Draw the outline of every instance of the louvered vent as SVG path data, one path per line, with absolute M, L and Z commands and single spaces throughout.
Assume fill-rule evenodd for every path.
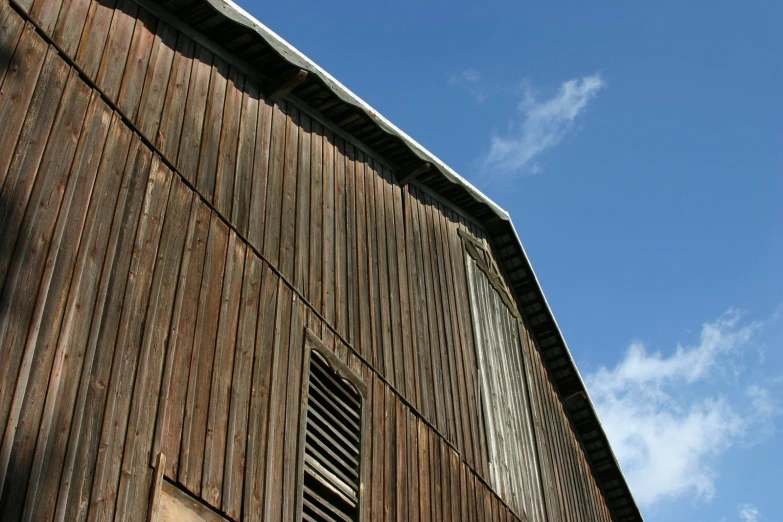
M 302 500 L 302 519 L 309 521 L 339 521 L 354 522 L 358 520 L 359 504 L 361 425 L 361 396 L 333 370 L 317 352 L 313 350 L 310 363 L 309 382 L 305 427 Z

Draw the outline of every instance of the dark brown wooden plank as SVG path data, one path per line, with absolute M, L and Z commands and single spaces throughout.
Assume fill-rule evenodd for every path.
M 300 116 L 300 128 L 298 136 L 298 143 L 296 213 L 296 245 L 294 255 L 294 274 L 293 285 L 301 295 L 308 297 L 310 268 L 310 245 L 312 236 L 310 231 L 311 217 L 311 167 L 310 163 L 311 157 L 312 119 L 302 112 Z
M 139 352 L 135 382 L 133 387 L 127 431 L 124 443 L 122 464 L 115 517 L 119 519 L 145 520 L 149 502 L 152 474 L 150 467 L 156 457 L 151 451 L 161 380 L 172 316 L 171 312 L 177 291 L 177 285 L 193 197 L 193 191 L 185 186 L 178 176 L 172 176 L 171 188 L 153 273 L 146 316 L 143 321 L 144 331 Z
M 358 295 L 358 338 L 355 346 L 365 359 L 372 362 L 373 356 L 371 334 L 372 330 L 370 314 L 369 271 L 367 232 L 366 218 L 365 173 L 366 166 L 364 154 L 356 149 L 356 159 L 354 163 L 354 170 L 356 226 L 355 238 L 356 246 L 356 291 Z
M 194 54 L 194 58 L 192 63 L 186 103 L 178 154 L 177 165 L 178 170 L 191 184 L 195 185 L 198 178 L 198 167 L 207 100 L 209 90 L 213 58 L 212 54 L 201 45 L 197 45 Z
M 395 388 L 404 394 L 406 389 L 405 359 L 406 355 L 403 345 L 402 332 L 401 292 L 399 269 L 397 227 L 396 228 L 394 180 L 391 169 L 384 167 L 382 171 L 383 177 L 383 204 L 385 215 L 387 263 L 389 294 L 389 315 L 387 319 L 390 328 L 394 378 Z
M 407 465 L 408 467 L 409 498 L 407 503 L 409 519 L 412 522 L 418 522 L 420 517 L 419 463 L 418 428 L 419 419 L 413 411 L 405 408 L 406 412 L 408 427 L 407 426 L 408 453 Z
M 335 142 L 334 133 L 324 126 L 323 155 L 322 165 L 323 169 L 323 196 L 322 229 L 323 233 L 322 250 L 322 290 L 323 306 L 321 310 L 322 315 L 330 325 L 334 325 L 335 309 L 335 289 L 334 285 L 335 271 L 335 236 L 334 232 L 335 224 L 334 214 L 335 210 L 334 173 L 335 152 L 334 147 Z
M 17 427 L 14 421 L 6 422 L 15 391 L 22 395 L 28 383 L 17 381 L 28 328 L 32 319 L 33 307 L 64 191 L 80 132 L 65 132 L 65 129 L 81 129 L 89 98 L 89 91 L 73 73 L 66 84 L 64 96 L 67 103 L 62 105 L 55 119 L 52 134 L 58 138 L 49 142 L 42 158 L 29 201 L 17 235 L 19 240 L 5 264 L 7 277 L 0 300 L 0 310 L 6 311 L 0 315 L 0 359 L 6 362 L 0 368 L 0 418 L 5 429 L 0 457 L 0 496 L 3 500 L 0 510 L 3 518 L 12 519 L 18 517 L 23 506 L 24 481 L 14 481 L 15 496 L 5 491 L 11 484 L 7 481 L 12 445 Z M 27 455 L 17 463 L 29 469 L 32 455 Z M 27 474 L 11 469 L 14 475 L 23 476 Z
M 177 296 L 173 306 L 172 321 L 162 387 L 152 454 L 162 453 L 167 455 L 166 475 L 171 479 L 176 480 L 179 468 L 179 458 L 186 399 L 197 318 L 199 301 L 196 297 L 200 291 L 207 245 L 211 211 L 200 198 L 194 198 L 193 206 L 190 213 L 187 234 L 179 277 Z
M 245 77 L 236 67 L 231 67 L 226 88 L 222 127 L 218 149 L 214 197 L 213 202 L 219 213 L 227 218 L 231 217 L 234 192 L 239 134 L 240 128 L 243 92 Z
M 202 496 L 212 507 L 221 508 L 228 417 L 235 357 L 235 350 L 237 330 L 246 246 L 232 229 L 229 233 L 229 238 L 216 343 L 215 355 L 211 378 L 209 408 L 206 426 L 205 451 L 202 480 Z
M 345 140 L 340 137 L 336 137 L 335 152 L 334 182 L 335 214 L 334 240 L 335 274 L 334 278 L 335 286 L 335 318 L 334 325 L 336 329 L 342 336 L 347 337 L 349 320 L 348 313 L 348 279 L 347 256 L 347 227 L 348 223 L 347 208 Z
M 358 336 L 359 326 L 358 322 L 359 296 L 357 292 L 357 235 L 356 176 L 355 172 L 356 160 L 355 147 L 347 140 L 345 146 L 345 175 L 344 179 L 346 195 L 346 231 L 345 235 L 346 257 L 346 272 L 347 276 L 346 287 L 347 309 L 347 330 L 345 334 L 348 343 L 358 351 L 362 350 L 357 345 L 359 341 Z
M 77 55 L 77 62 L 89 76 L 95 78 L 96 83 L 110 100 L 116 102 L 122 82 L 122 78 L 135 28 L 139 6 L 132 0 L 119 0 L 115 9 L 108 8 L 106 14 L 102 13 L 107 6 L 98 1 L 92 1 L 90 11 Z M 102 22 L 98 23 L 98 19 L 107 16 L 109 12 L 113 12 L 104 47 L 99 37 L 103 34 Z M 98 31 L 93 32 L 92 23 L 97 23 L 100 27 Z
M 139 132 L 153 143 L 157 141 L 165 98 L 171 72 L 177 38 L 177 32 L 171 25 L 161 22 L 157 25 L 157 31 L 153 43 L 140 101 L 136 123 Z
M 303 358 L 305 337 L 304 326 L 304 306 L 295 293 L 291 293 L 292 302 L 290 324 L 290 335 L 288 347 L 287 388 L 285 402 L 285 422 L 282 427 L 284 441 L 282 460 L 282 488 L 283 499 L 281 512 L 283 521 L 293 520 L 296 502 L 295 491 L 300 482 L 298 476 L 301 471 L 298 469 L 299 457 L 298 445 L 300 440 L 299 431 L 301 425 Z
M 264 498 L 264 514 L 262 519 L 266 521 L 277 521 L 282 520 L 283 481 L 281 476 L 283 472 L 284 446 L 285 442 L 284 437 L 273 435 L 284 433 L 286 409 L 286 399 L 289 357 L 289 347 L 292 305 L 293 297 L 291 290 L 280 279 L 277 297 L 277 313 L 274 338 L 274 348 L 271 379 L 269 389 L 269 417 L 268 426 L 269 440 L 267 446 L 266 468 L 264 472 L 265 489 Z
M 200 194 L 209 201 L 213 201 L 215 191 L 216 171 L 220 153 L 219 147 L 227 86 L 227 80 L 229 73 L 229 66 L 222 58 L 215 56 L 212 63 L 209 87 L 206 99 L 206 107 L 203 125 L 203 131 L 200 143 L 198 169 L 195 185 Z
M 226 446 L 226 460 L 223 484 L 222 508 L 232 519 L 239 519 L 241 514 L 244 477 L 249 407 L 251 392 L 253 364 L 255 352 L 262 270 L 262 260 L 249 252 L 245 261 L 245 265 L 237 334 L 235 366 L 233 374 Z
M 408 420 L 407 409 L 400 400 L 397 400 L 396 396 L 392 395 L 392 399 L 395 410 L 395 415 L 396 423 L 394 435 L 389 437 L 392 441 L 390 446 L 396 450 L 396 457 L 391 462 L 392 466 L 395 466 L 396 478 L 394 486 L 394 490 L 396 494 L 396 520 L 402 522 L 408 522 L 410 519 L 409 508 L 410 499 L 409 482 L 409 470 L 410 464 L 409 460 L 408 435 Z
M 442 441 L 438 433 L 433 430 L 429 430 L 428 434 L 429 438 L 429 446 L 431 486 L 431 493 L 430 502 L 432 506 L 432 518 L 433 522 L 442 522 L 445 520 L 443 514 L 443 490 L 444 486 L 443 481 L 444 476 L 441 467 L 441 451 Z
M 141 95 L 158 24 L 158 19 L 151 16 L 147 11 L 142 9 L 136 22 L 127 60 L 117 100 L 117 104 L 122 112 L 133 122 L 137 122 L 139 103 Z
M 432 492 L 430 482 L 430 449 L 428 431 L 429 431 L 422 419 L 418 419 L 418 442 L 419 460 L 418 464 L 419 470 L 419 500 L 420 518 L 421 522 L 428 522 L 432 520 L 432 511 L 431 504 Z
M 251 207 L 251 200 L 256 142 L 256 132 L 258 124 L 258 115 L 259 89 L 250 79 L 246 77 L 242 99 L 242 103 L 237 151 L 237 157 L 231 211 L 231 221 L 238 230 L 244 237 L 248 237 Z
M 263 195 L 266 199 L 264 214 L 263 255 L 273 266 L 278 267 L 280 248 L 281 210 L 282 206 L 283 183 L 285 164 L 285 156 L 287 125 L 288 116 L 287 107 L 282 100 L 272 105 L 270 145 L 266 183 L 266 191 Z
M 283 278 L 290 283 L 294 281 L 294 254 L 296 243 L 297 171 L 299 122 L 299 110 L 289 103 L 285 139 L 285 152 L 284 157 L 282 195 L 281 199 L 278 203 L 281 212 L 278 268 Z
M 323 310 L 322 298 L 323 294 L 322 270 L 323 258 L 323 196 L 324 192 L 323 177 L 323 146 L 324 134 L 323 127 L 317 120 L 312 120 L 310 147 L 310 235 L 308 287 L 306 295 L 314 310 L 319 312 Z
M 385 407 L 385 386 L 380 379 L 374 376 L 372 384 L 373 390 L 373 410 L 371 430 L 372 434 L 372 474 L 371 479 L 372 501 L 372 511 L 371 520 L 380 521 L 384 519 L 384 513 L 386 509 L 384 479 L 385 466 L 384 455 L 385 424 L 386 420 Z
M 365 169 L 364 188 L 366 218 L 365 222 L 367 235 L 366 241 L 368 257 L 367 284 L 369 296 L 368 306 L 369 312 L 369 326 L 371 350 L 372 358 L 369 359 L 374 368 L 382 375 L 386 375 L 384 364 L 385 361 L 380 311 L 380 287 L 379 280 L 377 230 L 375 208 L 375 191 L 376 173 L 372 163 L 369 161 Z
M 385 488 L 384 499 L 384 520 L 391 522 L 397 519 L 397 497 L 399 493 L 397 486 L 397 475 L 398 441 L 396 437 L 397 432 L 396 423 L 397 425 L 396 406 L 397 398 L 392 388 L 388 386 L 384 386 L 385 394 L 385 416 L 383 429 L 385 444 L 383 455 L 384 477 L 384 484 Z
M 0 149 L 0 188 L 3 185 L 12 157 L 17 139 L 21 130 L 41 72 L 46 58 L 50 70 L 52 60 L 56 59 L 56 54 L 47 53 L 47 47 L 44 41 L 36 34 L 33 26 L 28 24 L 23 31 L 16 50 L 11 60 L 10 67 L 0 90 L 0 123 L 4 144 Z
M 183 425 L 178 480 L 190 491 L 196 495 L 201 495 L 201 489 L 207 418 L 209 408 L 210 386 L 214 360 L 229 233 L 227 226 L 213 212 L 211 219 L 198 306 L 198 311 L 191 362 Z
M 93 494 L 97 500 L 90 507 L 90 519 L 103 518 L 114 512 L 120 474 L 122 457 L 133 385 L 142 338 L 142 329 L 150 291 L 151 282 L 172 175 L 161 163 L 158 157 L 154 156 L 151 165 L 140 222 L 137 231 L 128 283 L 125 290 L 124 302 L 117 335 L 116 354 L 112 368 L 99 446 L 104 450 L 99 456 L 96 464 Z
M 259 302 L 259 310 L 256 337 L 256 348 L 254 357 L 250 396 L 246 464 L 244 481 L 243 511 L 247 520 L 258 521 L 263 520 L 266 483 L 265 476 L 266 470 L 268 433 L 270 402 L 270 385 L 274 364 L 276 315 L 278 299 L 277 293 L 280 286 L 279 278 L 262 262 L 262 281 Z

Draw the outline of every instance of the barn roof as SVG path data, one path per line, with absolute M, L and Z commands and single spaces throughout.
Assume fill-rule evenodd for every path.
M 135 0 L 146 8 L 190 34 L 197 41 L 210 40 L 208 46 L 215 50 L 214 42 L 225 51 L 222 57 L 241 66 L 264 85 L 267 97 L 286 95 L 307 106 L 309 110 L 365 145 L 396 169 L 399 182 L 405 183 L 413 179 L 454 204 L 483 225 L 489 235 L 498 262 L 515 294 L 520 312 L 525 316 L 559 397 L 615 520 L 632 522 L 642 519 L 573 359 L 508 213 L 501 208 L 447 165 L 381 115 L 332 76 L 230 0 Z

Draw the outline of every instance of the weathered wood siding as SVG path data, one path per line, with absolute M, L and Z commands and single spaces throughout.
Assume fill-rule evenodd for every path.
M 485 419 L 464 249 L 458 229 L 484 232 L 454 209 L 418 187 L 396 185 L 390 166 L 290 101 L 267 102 L 253 73 L 218 48 L 194 39 L 130 0 L 0 0 L 0 315 L 0 520 L 64 520 L 145 519 L 156 454 L 166 454 L 166 477 L 233 520 L 290 520 L 294 509 L 304 327 L 310 328 L 366 381 L 371 429 L 364 461 L 366 520 L 610 520 L 607 510 L 523 322 L 513 318 L 504 323 L 517 351 L 510 384 L 521 393 L 514 422 L 535 433 L 518 439 L 525 460 L 517 466 L 524 494 L 490 471 L 489 419 Z

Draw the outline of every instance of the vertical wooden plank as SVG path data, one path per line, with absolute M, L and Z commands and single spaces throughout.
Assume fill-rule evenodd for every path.
M 384 416 L 384 436 L 385 442 L 383 463 L 385 470 L 384 474 L 385 494 L 384 519 L 389 522 L 397 520 L 397 497 L 400 493 L 397 487 L 397 475 L 398 441 L 396 437 L 397 429 L 396 430 L 397 419 L 395 402 L 398 402 L 393 390 L 389 386 L 384 386 L 385 393 Z
M 256 143 L 256 131 L 258 123 L 258 115 L 259 89 L 250 79 L 246 78 L 243 92 L 235 176 L 231 213 L 231 221 L 244 237 L 248 237 L 251 203 L 251 195 Z
M 396 449 L 396 457 L 392 461 L 392 465 L 396 467 L 396 482 L 393 489 L 396 493 L 396 520 L 400 522 L 407 522 L 410 520 L 409 509 L 410 498 L 409 483 L 409 470 L 410 466 L 408 449 L 408 420 L 407 409 L 400 400 L 396 400 L 396 396 L 392 395 L 395 410 L 396 426 L 395 436 L 390 438 L 392 441 L 391 447 Z
M 115 15 L 115 0 L 102 1 L 94 0 L 91 3 L 74 58 L 76 62 L 89 78 L 95 78 L 100 65 L 102 56 L 105 51 L 108 36 L 112 27 L 112 22 Z M 128 50 L 127 45 L 123 50 L 121 59 L 118 58 L 120 68 L 116 72 L 121 78 Z M 144 19 L 140 21 L 140 25 L 154 23 L 149 16 L 143 15 Z M 136 18 L 135 9 L 132 17 Z M 154 34 L 154 27 L 151 32 Z
M 211 378 L 213 370 L 216 342 L 229 235 L 228 227 L 213 213 L 211 219 L 199 299 L 188 385 L 185 407 L 180 454 L 178 480 L 182 484 L 195 495 L 201 495 L 201 489 L 207 419 L 209 406 Z
M 323 143 L 324 135 L 323 126 L 317 120 L 312 120 L 312 125 L 310 149 L 310 233 L 309 268 L 307 297 L 315 311 L 322 312 L 323 280 L 322 274 L 323 256 L 323 244 L 324 234 L 322 225 L 323 217 L 323 195 L 324 191 L 323 162 Z
M 177 159 L 178 171 L 194 186 L 198 177 L 198 166 L 207 99 L 209 88 L 213 55 L 201 45 L 197 45 L 194 54 L 187 93 L 187 98 L 182 126 L 182 132 Z
M 281 477 L 283 470 L 284 448 L 285 438 L 272 435 L 283 432 L 285 425 L 287 381 L 288 375 L 290 328 L 293 296 L 291 291 L 280 279 L 277 296 L 277 313 L 274 338 L 274 349 L 271 380 L 269 388 L 269 417 L 267 433 L 270 434 L 267 446 L 266 468 L 263 475 L 265 483 L 264 504 L 264 513 L 263 520 L 276 522 L 282 519 L 283 481 Z
M 385 180 L 383 173 L 383 166 L 376 163 L 373 179 L 375 212 L 374 227 L 376 235 L 377 251 L 378 283 L 379 321 L 381 332 L 380 341 L 382 345 L 383 362 L 382 373 L 393 386 L 397 386 L 395 376 L 394 347 L 392 343 L 392 316 L 390 311 L 389 260 L 387 252 L 387 242 L 386 235 L 387 221 L 384 191 Z
M 57 138 L 48 143 L 39 167 L 27 208 L 21 221 L 13 254 L 3 261 L 7 281 L 0 296 L 0 310 L 8 311 L 0 315 L 0 360 L 6 361 L 0 368 L 0 418 L 5 428 L 0 456 L 0 498 L 10 499 L 6 489 L 10 484 L 6 481 L 12 442 L 15 436 L 16 423 L 8 417 L 13 395 L 24 393 L 27 383 L 17 381 L 23 354 L 25 337 L 32 317 L 34 303 L 64 191 L 80 132 L 65 132 L 65 129 L 81 129 L 89 98 L 89 90 L 72 73 L 65 88 L 64 96 L 65 102 L 58 111 L 51 134 Z M 0 514 L 11 508 L 16 513 L 2 518 L 18 518 L 23 499 L 17 498 L 11 501 L 3 500 L 0 504 Z M 24 484 L 17 482 L 15 486 L 19 495 L 24 495 Z M 26 466 L 30 465 L 30 457 L 21 462 Z
M 90 519 L 105 518 L 114 512 L 118 484 L 120 476 L 122 453 L 126 430 L 132 390 L 150 287 L 171 180 L 171 173 L 160 162 L 156 155 L 151 164 L 140 222 L 137 233 L 116 343 L 116 356 L 114 360 L 99 445 L 101 449 L 96 466 L 93 494 L 98 500 L 91 504 Z
M 259 302 L 259 309 L 256 336 L 256 348 L 254 356 L 250 395 L 246 461 L 244 481 L 243 510 L 244 515 L 248 520 L 255 521 L 263 520 L 266 481 L 268 433 L 270 402 L 270 384 L 275 363 L 275 341 L 277 320 L 276 318 L 278 298 L 277 293 L 280 286 L 279 278 L 262 262 L 262 279 Z M 279 363 L 276 371 L 279 372 Z
M 386 420 L 384 398 L 385 400 L 384 383 L 374 375 L 372 384 L 373 388 L 373 406 L 372 426 L 371 430 L 373 434 L 372 441 L 372 457 L 373 461 L 372 472 L 372 513 L 371 520 L 378 521 L 384 520 L 384 514 L 386 509 L 384 479 L 385 465 L 384 454 L 385 424 Z
M 374 354 L 371 336 L 372 329 L 370 312 L 369 267 L 369 247 L 367 239 L 365 182 L 366 156 L 356 149 L 356 159 L 354 167 L 356 230 L 355 236 L 357 261 L 356 266 L 356 289 L 358 296 L 358 348 L 365 360 L 374 361 Z
M 221 506 L 227 430 L 229 404 L 234 367 L 236 339 L 246 246 L 232 229 L 229 233 L 229 238 L 218 327 L 214 361 L 211 378 L 209 408 L 206 427 L 205 450 L 202 480 L 202 497 L 211 505 L 217 508 Z
M 251 392 L 253 363 L 255 352 L 262 270 L 262 260 L 249 252 L 245 261 L 237 335 L 236 354 L 231 392 L 226 449 L 226 460 L 223 484 L 222 508 L 232 519 L 239 519 L 241 514 L 244 472 L 246 465 L 246 452 L 248 416 Z
M 99 1 L 93 1 L 77 55 L 77 61 L 89 77 L 95 78 L 96 83 L 110 100 L 116 102 L 121 85 L 123 75 L 135 27 L 139 6 L 132 0 L 119 0 L 115 9 L 109 8 L 107 14 L 102 13 L 106 6 Z M 113 10 L 113 14 L 106 38 L 105 45 L 98 45 L 102 31 L 93 32 L 92 25 L 98 18 L 104 17 Z M 97 40 L 94 44 L 93 39 Z
M 310 231 L 311 215 L 310 193 L 311 187 L 311 169 L 310 164 L 311 154 L 310 149 L 312 132 L 311 130 L 312 120 L 308 115 L 300 113 L 300 127 L 298 137 L 298 143 L 296 213 L 296 246 L 294 254 L 294 273 L 293 284 L 299 293 L 309 299 L 310 245 L 312 235 Z
M 11 162 L 15 144 L 21 130 L 41 72 L 46 58 L 50 70 L 56 54 L 52 52 L 47 53 L 47 47 L 44 41 L 36 34 L 33 26 L 28 24 L 23 31 L 17 48 L 11 61 L 11 66 L 0 90 L 0 124 L 3 134 L 4 146 L 0 148 L 0 188 L 3 185 L 8 168 Z
M 270 165 L 271 143 L 273 107 L 260 97 L 258 105 L 258 111 L 255 150 L 252 173 L 249 223 L 247 236 L 250 243 L 258 252 L 266 252 L 264 245 L 268 173 Z
M 432 492 L 430 486 L 430 469 L 429 442 L 428 429 L 422 419 L 418 419 L 418 441 L 417 441 L 419 452 L 419 498 L 420 518 L 421 522 L 428 522 L 432 520 L 432 513 L 431 506 Z
M 375 171 L 372 165 L 368 162 L 365 171 L 365 184 L 364 188 L 366 213 L 367 250 L 368 258 L 367 284 L 369 292 L 368 308 L 369 312 L 369 327 L 372 357 L 370 360 L 375 369 L 382 375 L 386 375 L 384 364 L 384 356 L 381 330 L 379 270 L 378 265 L 377 234 L 375 208 Z
M 53 40 L 63 51 L 67 56 L 72 57 L 75 55 L 91 3 L 90 0 L 63 0 L 57 20 L 51 35 Z
M 237 68 L 232 66 L 230 70 L 226 88 L 222 127 L 218 149 L 214 198 L 215 208 L 227 219 L 231 218 L 234 193 L 234 186 L 237 160 L 238 142 L 241 120 L 242 99 L 245 77 Z
M 177 479 L 185 405 L 199 301 L 196 297 L 199 293 L 202 281 L 211 212 L 200 198 L 195 198 L 190 214 L 176 297 L 174 304 L 157 422 L 153 443 L 152 456 L 161 453 L 169 455 L 166 475 L 173 480 Z
M 373 370 L 368 366 L 361 363 L 359 371 L 366 386 L 366 394 L 363 405 L 360 474 L 360 520 L 371 520 L 373 509 L 373 494 L 372 487 L 374 455 L 372 453 L 373 441 L 377 434 L 373 431 L 374 421 L 374 399 Z
M 431 429 L 428 433 L 429 437 L 430 456 L 431 490 L 432 517 L 433 522 L 440 522 L 447 520 L 448 516 L 444 518 L 443 509 L 443 493 L 444 485 L 443 480 L 444 476 L 441 467 L 441 451 L 442 442 L 437 432 Z
M 335 261 L 334 257 L 335 241 L 334 231 L 335 225 L 334 162 L 335 151 L 334 146 L 335 141 L 334 134 L 324 126 L 323 155 L 322 165 L 323 169 L 323 190 L 322 229 L 323 233 L 322 250 L 322 268 L 323 272 L 322 281 L 322 287 L 323 307 L 321 312 L 328 324 L 334 325 L 335 309 L 335 292 L 334 283 Z
M 182 183 L 179 177 L 173 177 L 150 288 L 150 295 L 146 315 L 142 322 L 144 331 L 139 352 L 135 381 L 132 391 L 126 439 L 125 437 L 116 510 L 114 514 L 115 518 L 142 520 L 146 515 L 152 478 L 150 466 L 155 456 L 150 453 L 162 374 L 172 316 L 171 312 L 176 294 L 178 278 L 193 197 L 192 191 Z
M 299 109 L 289 104 L 285 138 L 285 147 L 284 164 L 282 173 L 283 179 L 283 186 L 282 197 L 278 204 L 281 208 L 281 213 L 278 267 L 282 276 L 291 283 L 294 278 L 294 253 L 296 242 L 296 200 L 299 122 Z
M 199 152 L 198 172 L 195 180 L 197 189 L 203 197 L 209 201 L 213 201 L 215 191 L 216 171 L 220 152 L 219 148 L 229 70 L 228 64 L 216 55 L 213 59 L 208 93 L 206 99 L 206 106 Z
M 420 484 L 419 463 L 418 424 L 419 420 L 414 412 L 406 408 L 408 425 L 407 429 L 408 449 L 408 474 L 409 488 L 408 513 L 410 522 L 418 522 L 420 517 Z
M 284 442 L 282 460 L 282 493 L 283 497 L 282 508 L 282 521 L 294 520 L 294 510 L 296 503 L 295 491 L 299 482 L 298 477 L 298 460 L 299 429 L 301 425 L 303 359 L 304 345 L 304 306 L 295 293 L 291 292 L 292 302 L 290 324 L 290 337 L 288 346 L 283 348 L 288 350 L 287 385 L 285 412 L 285 422 L 283 426 Z
M 177 31 L 168 24 L 160 22 L 152 45 L 147 72 L 144 81 L 136 123 L 137 127 L 142 134 L 153 143 L 157 141 L 164 102 L 171 72 L 177 38 Z
M 139 103 L 141 95 L 158 24 L 158 19 L 149 14 L 146 10 L 141 9 L 135 25 L 127 60 L 117 100 L 117 104 L 122 112 L 133 122 L 137 122 Z
M 347 337 L 348 323 L 348 312 L 347 231 L 348 220 L 347 213 L 347 200 L 345 165 L 346 161 L 345 152 L 345 142 L 341 137 L 337 137 L 335 147 L 334 183 L 335 211 L 334 243 L 335 247 L 334 255 L 335 259 L 335 318 L 334 325 L 336 329 L 343 337 Z
M 347 323 L 345 336 L 349 344 L 361 353 L 361 348 L 357 346 L 359 342 L 358 333 L 359 297 L 357 291 L 357 229 L 356 180 L 355 167 L 356 161 L 355 147 L 346 140 L 345 147 L 345 165 L 346 215 L 346 235 L 345 244 L 347 252 L 346 259 L 346 275 Z
M 271 106 L 271 128 L 267 177 L 265 187 L 266 191 L 263 195 L 266 199 L 264 214 L 263 255 L 273 266 L 279 267 L 282 198 L 283 190 L 283 180 L 285 172 L 285 156 L 288 113 L 285 102 L 280 101 Z

